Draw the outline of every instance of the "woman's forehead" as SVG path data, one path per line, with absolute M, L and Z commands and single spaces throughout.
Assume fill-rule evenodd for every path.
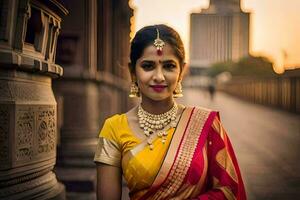
M 178 59 L 175 54 L 173 49 L 172 48 L 169 44 L 167 44 L 163 47 L 162 54 L 158 54 L 157 49 L 154 45 L 150 45 L 145 48 L 142 55 L 139 60 L 174 60 L 178 60 Z

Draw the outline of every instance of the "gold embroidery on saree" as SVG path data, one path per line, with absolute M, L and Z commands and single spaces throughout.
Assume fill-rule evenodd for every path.
M 232 191 L 231 190 L 228 186 L 221 186 L 218 179 L 215 177 L 213 177 L 213 187 L 216 189 L 218 189 L 222 191 L 225 196 L 228 200 L 236 200 L 236 198 Z
M 217 153 L 216 158 L 217 163 L 223 168 L 234 181 L 238 183 L 238 180 L 236 172 L 232 161 L 230 156 L 229 156 L 227 151 L 226 148 L 223 148 Z
M 190 199 L 198 196 L 203 188 L 204 185 L 207 172 L 207 157 L 206 146 L 204 146 L 202 150 L 203 159 L 203 171 L 201 175 L 200 180 L 194 185 L 192 185 L 189 183 L 188 182 L 183 184 L 180 188 L 176 194 L 176 197 L 170 199 L 176 199 L 180 200 L 185 199 Z
M 157 191 L 153 197 L 153 199 L 164 199 L 177 191 L 181 185 L 186 175 L 191 163 L 198 141 L 204 125 L 208 117 L 210 112 L 206 110 L 200 109 L 194 109 L 194 113 L 193 111 L 190 122 L 187 129 L 187 133 L 185 134 L 176 159 L 174 165 L 171 169 L 170 173 L 161 188 Z
M 184 109 L 177 127 L 173 135 L 167 151 L 167 153 L 159 171 L 152 185 L 154 187 L 160 187 L 171 170 L 171 169 L 176 157 L 177 150 L 183 137 L 184 133 L 190 117 L 192 113 L 194 108 L 190 107 Z
M 218 133 L 222 139 L 223 140 L 225 139 L 225 135 L 224 131 L 225 133 L 223 126 L 222 128 L 221 123 L 218 118 L 215 118 L 213 122 L 212 128 L 213 127 L 215 129 L 216 133 Z
M 203 157 L 204 161 L 203 166 L 203 171 L 199 181 L 196 185 L 197 186 L 193 193 L 191 197 L 196 197 L 201 191 L 202 190 L 205 183 L 205 179 L 207 176 L 208 165 L 207 152 L 207 146 L 204 146 L 202 150 Z

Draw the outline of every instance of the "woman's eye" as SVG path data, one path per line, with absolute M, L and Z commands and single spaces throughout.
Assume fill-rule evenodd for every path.
M 141 65 L 141 67 L 145 70 L 151 70 L 154 66 L 151 64 L 145 64 L 147 63 Z
M 177 67 L 175 66 L 177 65 L 170 63 L 166 64 L 165 63 L 164 68 L 165 68 L 169 70 L 171 70 Z

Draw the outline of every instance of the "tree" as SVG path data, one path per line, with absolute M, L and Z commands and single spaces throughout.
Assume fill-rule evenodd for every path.
M 211 77 L 215 77 L 219 74 L 223 72 L 229 72 L 234 76 L 275 76 L 276 74 L 273 69 L 273 64 L 268 59 L 264 57 L 259 57 L 250 56 L 240 59 L 237 63 L 230 61 L 213 64 L 210 68 L 207 69 L 207 75 Z

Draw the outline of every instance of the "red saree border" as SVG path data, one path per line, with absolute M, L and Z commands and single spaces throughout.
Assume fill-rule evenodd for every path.
M 190 171 L 193 169 L 193 161 L 198 158 L 195 157 L 200 153 L 203 153 L 203 149 L 207 141 L 209 130 L 216 116 L 219 117 L 219 113 L 215 111 L 212 111 L 209 115 L 203 127 L 202 132 L 202 133 L 199 138 L 197 146 L 194 153 L 190 168 L 189 169 L 183 182 L 183 184 L 186 183 L 188 178 L 191 177 L 194 179 L 190 182 L 197 184 L 195 183 L 197 183 L 196 179 L 200 180 L 202 178 L 200 177 L 195 177 L 195 174 L 190 174 L 194 172 Z M 201 190 L 205 188 L 201 186 L 202 189 Z M 202 182 L 204 181 L 203 179 Z M 205 170 L 204 168 L 203 170 Z M 201 174 L 203 174 L 202 172 Z
M 153 199 L 165 199 L 176 193 L 176 192 L 184 182 L 189 171 L 192 160 L 193 160 L 195 151 L 199 148 L 196 148 L 204 142 L 207 137 L 208 128 L 211 121 L 214 117 L 216 113 L 202 108 L 186 108 L 186 111 L 183 116 L 174 135 L 172 140 L 164 162 L 154 182 L 148 192 L 141 197 L 140 200 Z
M 172 139 L 168 152 L 167 152 L 165 160 L 158 175 L 153 184 L 154 187 L 160 186 L 165 180 L 170 173 L 171 168 L 174 166 L 174 161 L 178 155 L 179 150 L 178 146 L 181 146 L 182 142 L 182 138 L 183 138 L 186 132 L 187 127 L 183 124 L 189 123 L 194 109 L 188 108 L 186 108 L 186 110 L 180 122 Z M 164 171 L 164 173 L 160 172 Z

